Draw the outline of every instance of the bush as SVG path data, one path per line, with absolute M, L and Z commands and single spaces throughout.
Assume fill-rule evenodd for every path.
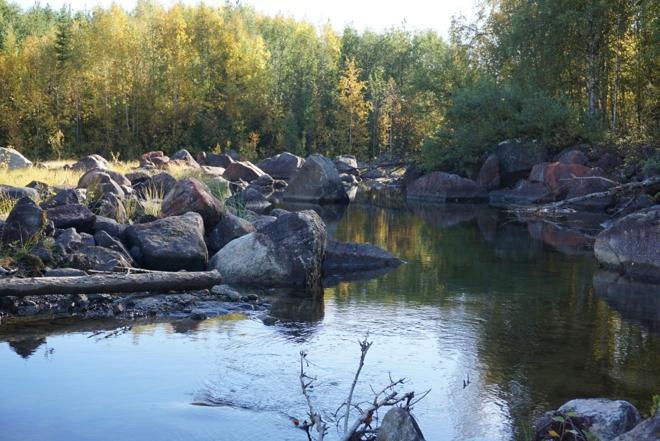
M 481 81 L 470 87 L 456 91 L 446 114 L 444 124 L 436 134 L 422 145 L 423 167 L 428 170 L 443 168 L 470 175 L 480 164 L 483 156 L 492 144 L 506 139 L 517 138 L 537 139 L 554 146 L 565 146 L 577 141 L 596 140 L 601 136 L 601 128 L 581 120 L 563 99 L 553 97 L 542 91 L 525 89 L 511 84 L 500 85 L 492 81 Z

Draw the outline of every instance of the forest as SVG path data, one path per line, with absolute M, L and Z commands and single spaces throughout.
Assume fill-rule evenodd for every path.
M 236 150 L 248 160 L 287 150 L 303 156 L 316 151 L 327 155 L 352 154 L 364 160 L 376 157 L 403 158 L 420 162 L 427 169 L 447 168 L 470 173 L 491 144 L 512 137 L 536 138 L 558 148 L 584 142 L 623 145 L 656 144 L 660 134 L 660 92 L 658 81 L 660 54 L 660 3 L 652 0 L 484 0 L 475 19 L 454 18 L 448 39 L 433 31 L 408 30 L 404 25 L 381 32 L 346 27 L 341 33 L 329 25 L 319 26 L 284 16 L 267 16 L 237 2 L 220 7 L 175 5 L 169 8 L 143 0 L 131 12 L 115 6 L 82 12 L 37 5 L 25 10 L 5 0 L 0 2 L 0 145 L 10 145 L 34 159 L 71 158 L 90 152 L 128 160 L 147 150 Z

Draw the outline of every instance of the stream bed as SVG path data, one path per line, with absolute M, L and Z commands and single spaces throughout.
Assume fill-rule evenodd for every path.
M 62 320 L 0 326 L 0 439 L 5 441 L 270 440 L 306 440 L 306 436 L 292 425 L 291 417 L 304 418 L 306 408 L 298 383 L 299 351 L 308 351 L 309 373 L 319 378 L 314 393 L 317 407 L 332 413 L 346 397 L 359 357 L 358 341 L 368 332 L 373 343 L 355 396 L 371 400 L 370 384 L 377 390 L 388 382 L 388 375 L 407 378 L 406 389 L 431 392 L 414 410 L 427 440 L 517 441 L 527 439 L 532 418 L 575 397 L 604 397 L 628 400 L 647 413 L 653 393 L 660 393 L 660 296 L 643 292 L 631 295 L 606 287 L 587 243 L 544 225 L 521 224 L 505 218 L 503 214 L 483 207 L 458 206 L 381 208 L 355 204 L 342 212 L 326 214 L 330 234 L 339 240 L 375 243 L 408 263 L 377 279 L 341 283 L 325 290 L 324 300 L 296 302 L 273 312 L 280 320 L 273 325 L 237 314 L 196 322 L 118 322 Z M 337 439 L 333 425 L 328 439 Z

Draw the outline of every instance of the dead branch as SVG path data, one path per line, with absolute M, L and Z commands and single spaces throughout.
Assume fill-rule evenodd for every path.
M 344 419 L 344 432 L 347 432 L 350 413 L 354 391 L 364 364 L 367 353 L 373 342 L 368 342 L 368 333 L 363 341 L 358 342 L 361 350 L 361 354 L 358 368 L 355 374 L 353 382 L 351 386 L 347 400 L 345 404 L 346 408 Z
M 615 186 L 606 191 L 593 193 L 564 200 L 552 203 L 537 206 L 515 209 L 518 211 L 541 214 L 549 214 L 558 209 L 568 205 L 572 205 L 589 200 L 593 199 L 609 197 L 621 193 L 633 190 L 639 190 L 651 187 L 660 183 L 660 176 L 654 176 L 643 181 L 627 183 Z
M 300 353 L 300 371 L 299 376 L 302 393 L 306 400 L 308 407 L 308 411 L 309 421 L 304 420 L 300 426 L 301 429 L 306 432 L 309 441 L 312 441 L 312 437 L 310 433 L 311 428 L 315 428 L 318 434 L 317 441 L 323 441 L 324 438 L 327 432 L 327 426 L 319 413 L 315 411 L 309 392 L 309 388 L 312 387 L 315 378 L 309 377 L 304 370 L 304 366 L 307 361 L 306 358 L 307 354 L 302 350 Z

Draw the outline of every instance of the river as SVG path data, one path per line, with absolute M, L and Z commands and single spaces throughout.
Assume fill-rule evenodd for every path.
M 318 408 L 333 412 L 346 396 L 359 358 L 358 340 L 368 332 L 373 343 L 355 396 L 371 400 L 370 384 L 375 388 L 388 382 L 388 375 L 407 378 L 405 389 L 432 392 L 416 406 L 415 414 L 428 440 L 516 441 L 530 439 L 528 428 L 531 418 L 572 398 L 602 396 L 629 400 L 647 413 L 653 392 L 660 393 L 660 323 L 641 297 L 619 298 L 595 290 L 593 280 L 598 268 L 586 244 L 537 225 L 520 224 L 486 208 L 462 207 L 381 208 L 356 204 L 328 221 L 330 233 L 340 240 L 376 243 L 408 262 L 380 278 L 342 283 L 326 289 L 324 300 L 280 307 L 276 325 L 235 315 L 196 322 L 127 323 L 58 321 L 0 328 L 0 439 L 7 441 L 252 440 L 306 440 L 305 434 L 295 428 L 289 417 L 304 417 L 305 405 L 297 378 L 299 351 L 308 351 L 309 373 L 319 378 L 313 395 Z M 336 439 L 336 430 L 331 426 L 330 439 Z

